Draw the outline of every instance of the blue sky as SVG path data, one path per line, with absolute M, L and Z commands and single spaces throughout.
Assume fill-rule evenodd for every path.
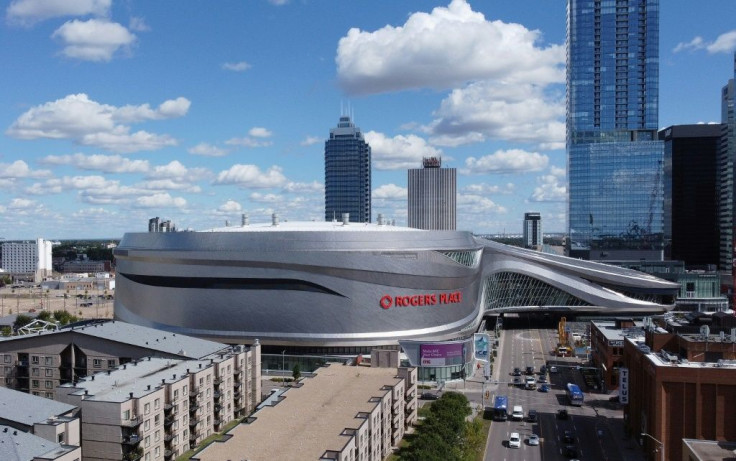
M 205 229 L 239 222 L 243 212 L 254 222 L 267 222 L 272 212 L 289 221 L 323 219 L 323 143 L 342 113 L 351 113 L 373 148 L 373 210 L 406 226 L 406 168 L 419 167 L 422 156 L 442 155 L 443 165 L 458 168 L 458 228 L 479 233 L 520 233 L 524 211 L 541 211 L 546 232 L 565 230 L 564 74 L 565 0 L 426 1 L 250 0 L 207 2 L 202 1 L 16 0 L 2 4 L 0 95 L 0 238 L 19 239 L 119 238 L 127 231 L 146 231 L 149 217 L 169 218 L 181 229 Z M 660 24 L 660 126 L 720 121 L 720 89 L 733 75 L 733 53 L 736 48 L 736 1 L 662 0 Z

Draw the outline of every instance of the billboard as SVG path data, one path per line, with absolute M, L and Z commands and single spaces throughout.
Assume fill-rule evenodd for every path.
M 458 342 L 454 343 L 424 343 L 420 345 L 420 357 L 422 366 L 444 366 L 461 365 L 472 360 L 470 349 L 468 342 Z
M 488 361 L 490 356 L 490 338 L 488 334 L 482 333 L 475 333 L 474 336 L 474 356 L 476 360 Z
M 629 384 L 629 372 L 628 368 L 620 367 L 619 370 L 619 402 L 622 404 L 629 404 L 628 400 Z

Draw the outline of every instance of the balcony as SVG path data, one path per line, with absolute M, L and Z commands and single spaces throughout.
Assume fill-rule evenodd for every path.
M 194 387 L 190 389 L 189 396 L 192 397 L 197 397 L 197 396 L 201 391 L 199 387 Z
M 164 456 L 165 458 L 169 458 L 173 457 L 174 453 L 172 450 L 165 450 L 164 452 Z
M 190 427 L 194 427 L 201 422 L 199 421 L 201 420 L 196 419 L 192 419 L 189 421 L 189 425 Z
M 173 408 L 173 404 L 169 403 L 168 403 L 164 405 L 164 411 L 169 411 Z
M 128 445 L 136 445 L 140 443 L 141 439 L 141 437 L 137 434 L 132 434 L 127 436 L 123 436 L 122 441 L 123 444 Z
M 215 391 L 213 395 L 214 399 L 219 399 L 221 396 L 222 395 L 221 392 L 217 391 Z
M 143 448 L 139 447 L 133 451 L 124 454 L 122 459 L 125 461 L 136 461 L 142 458 L 143 456 Z
M 189 435 L 190 441 L 195 441 L 199 436 L 199 432 L 195 431 L 191 431 L 193 432 L 190 432 L 190 437 Z
M 142 419 L 136 416 L 133 417 L 129 419 L 121 421 L 121 426 L 126 427 L 135 427 L 140 425 L 142 421 Z
M 164 425 L 167 426 L 171 426 L 175 420 L 176 419 L 172 416 L 169 416 L 164 419 Z
M 224 382 L 224 378 L 220 377 L 218 377 L 214 379 L 214 384 L 217 385 L 218 385 Z
M 234 388 L 237 389 L 239 389 L 241 386 L 241 382 L 237 381 L 234 384 Z
M 164 436 L 164 442 L 169 443 L 174 437 L 174 435 L 169 433 Z

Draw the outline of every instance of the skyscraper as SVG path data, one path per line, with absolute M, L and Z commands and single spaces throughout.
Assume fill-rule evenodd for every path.
M 330 130 L 330 137 L 325 143 L 325 220 L 330 222 L 334 219 L 341 220 L 343 213 L 349 213 L 349 221 L 354 222 L 371 222 L 371 149 L 364 139 L 363 135 L 359 128 L 355 126 L 350 117 L 343 115 L 339 120 L 337 127 Z
M 663 251 L 663 142 L 657 139 L 658 117 L 658 72 L 659 0 L 567 0 L 567 141 L 569 192 L 568 211 L 571 256 L 589 259 L 661 259 Z
M 437 157 L 423 158 L 422 169 L 408 169 L 408 227 L 427 230 L 456 230 L 456 168 L 441 168 L 441 159 Z
M 698 266 L 717 265 L 719 261 L 719 235 L 717 173 L 717 167 L 722 128 L 721 124 L 698 124 L 696 125 L 678 125 L 667 127 L 659 132 L 659 139 L 664 140 L 664 227 L 665 255 L 668 259 L 684 261 L 686 266 Z
M 734 113 L 734 101 L 736 93 L 734 86 L 734 81 L 732 77 L 722 89 L 721 102 L 721 112 L 722 132 L 718 163 L 718 179 L 717 183 L 718 193 L 718 213 L 720 237 L 720 256 L 719 269 L 725 274 L 733 273 L 734 251 L 734 196 L 736 192 L 734 188 L 734 166 L 736 158 L 736 117 Z
M 524 214 L 523 241 L 524 248 L 541 249 L 543 244 L 542 227 L 541 214 L 538 212 L 528 212 Z

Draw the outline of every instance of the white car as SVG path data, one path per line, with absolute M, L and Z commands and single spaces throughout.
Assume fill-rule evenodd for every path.
M 513 409 L 511 417 L 512 420 L 518 420 L 520 421 L 524 419 L 524 414 L 522 406 L 518 405 L 517 405 L 513 407 Z
M 533 446 L 538 446 L 540 442 L 538 435 L 534 434 L 532 434 L 528 437 L 527 441 L 528 445 Z
M 521 446 L 521 442 L 519 433 L 515 432 L 514 432 L 510 434 L 509 441 L 509 448 L 520 448 Z

